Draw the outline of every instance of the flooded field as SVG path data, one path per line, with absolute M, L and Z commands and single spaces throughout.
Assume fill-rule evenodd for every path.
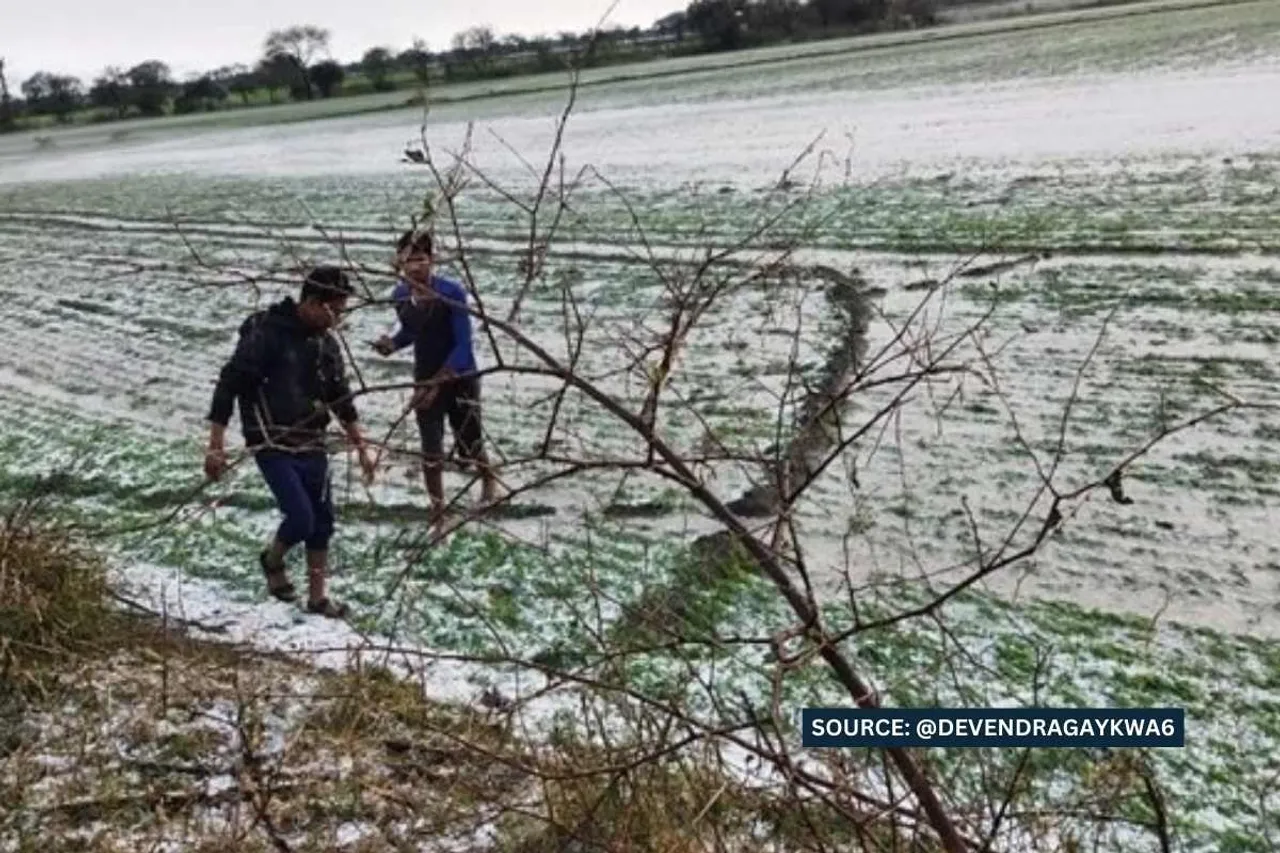
M 963 595 L 951 614 L 958 635 L 989 671 L 969 673 L 998 702 L 1026 695 L 1033 665 L 1020 648 L 1044 648 L 1053 661 L 1049 703 L 1184 705 L 1203 736 L 1168 763 L 1178 774 L 1185 850 L 1264 850 L 1265 832 L 1280 833 L 1266 790 L 1280 743 L 1280 411 L 1280 109 L 1280 4 L 1246 3 L 923 45 L 911 44 L 588 86 L 565 136 L 569 171 L 591 164 L 613 184 L 585 180 L 548 260 L 548 282 L 569 280 L 594 318 L 581 367 L 604 374 L 620 357 L 619 342 L 662 308 L 662 287 L 643 257 L 731 245 L 788 202 L 804 201 L 768 233 L 810 260 L 859 272 L 879 294 L 870 346 L 885 346 L 925 296 L 916 285 L 957 268 L 1047 252 L 1038 261 L 948 283 L 927 310 L 941 340 L 990 313 L 981 359 L 998 386 L 968 383 L 945 409 L 925 390 L 819 482 L 798 513 L 810 570 L 838 613 L 845 583 L 913 581 L 891 587 L 897 607 L 921 597 L 973 552 L 973 527 L 998 542 L 1037 494 L 1039 474 L 1063 435 L 1065 491 L 1101 476 L 1165 424 L 1237 398 L 1255 404 L 1169 438 L 1130 471 L 1127 506 L 1097 497 L 1083 504 L 1041 554 Z M 198 497 L 203 420 L 216 372 L 254 295 L 244 286 L 213 287 L 192 260 L 249 268 L 336 257 L 335 238 L 355 261 L 385 266 L 393 239 L 430 186 L 426 173 L 398 161 L 420 137 L 417 110 L 258 127 L 152 131 L 110 140 L 78 133 L 37 149 L 30 139 L 0 139 L 0 490 L 10 495 L 50 489 L 116 553 L 127 584 L 155 595 L 161 586 L 206 621 L 253 611 L 261 630 L 297 637 L 285 606 L 263 603 L 254 552 L 276 523 L 267 495 L 249 471 Z M 680 581 L 679 552 L 714 523 L 662 482 L 590 475 L 542 488 L 521 503 L 557 513 L 496 521 L 457 533 L 407 571 L 399 535 L 420 525 L 426 499 L 409 462 L 397 461 L 367 493 L 340 459 L 336 592 L 359 605 L 361 627 L 450 651 L 483 654 L 497 641 L 571 657 L 590 588 L 604 591 L 606 623 L 651 588 Z M 799 362 L 820 360 L 832 331 L 822 293 L 761 287 L 736 290 L 701 322 L 672 385 L 689 406 L 662 423 L 665 440 L 692 453 L 707 432 L 762 450 L 776 438 L 776 393 L 785 385 L 797 327 Z M 511 149 L 538 165 L 550 143 L 563 94 L 533 92 L 440 106 L 430 114 L 430 138 L 440 153 L 462 145 L 466 121 L 477 121 L 472 156 L 489 180 L 530 193 L 537 183 Z M 460 202 L 459 221 L 488 310 L 502 317 L 514 298 L 527 223 L 476 180 Z M 499 373 L 486 381 L 487 429 L 504 457 L 528 456 L 544 438 L 555 383 Z M 725 636 L 786 626 L 780 607 L 756 578 L 691 592 Z M 899 702 L 921 697 L 894 681 L 895 664 L 929 659 L 939 640 L 924 629 L 867 641 L 864 664 Z M 562 442 L 599 456 L 635 452 L 635 441 L 617 419 L 585 403 L 569 406 Z M 377 359 L 361 345 L 391 322 L 384 308 L 356 312 L 347 331 L 360 373 L 372 383 L 407 379 L 407 362 Z M 520 329 L 551 351 L 563 355 L 562 303 L 549 287 L 531 294 Z M 784 168 L 821 133 L 825 183 L 809 192 L 810 161 L 790 192 L 776 189 Z M 362 403 L 374 433 L 388 430 L 404 397 L 383 393 Z M 716 494 L 736 498 L 752 472 L 728 464 L 715 470 Z M 721 676 L 753 685 L 755 660 L 744 652 Z M 643 518 L 619 519 L 603 511 L 621 502 L 657 507 Z M 876 411 L 888 392 L 873 389 L 854 401 L 855 414 Z M 642 390 L 617 378 L 604 385 L 637 405 Z M 515 486 L 543 470 L 525 465 L 509 472 Z M 1241 709 L 1229 726 L 1211 715 L 1226 706 Z M 402 427 L 392 441 L 409 448 L 416 436 Z M 1061 418 L 1079 377 L 1067 430 Z M 369 282 L 384 297 L 391 279 Z

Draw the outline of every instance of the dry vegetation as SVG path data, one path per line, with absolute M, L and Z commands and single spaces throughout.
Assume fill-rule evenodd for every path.
M 754 787 L 725 765 L 721 751 L 638 704 L 602 696 L 582 699 L 580 725 L 557 725 L 547 737 L 532 738 L 500 699 L 475 708 L 432 702 L 418 682 L 356 657 L 346 671 L 323 671 L 287 657 L 192 636 L 193 626 L 140 611 L 110 594 L 102 561 L 33 505 L 9 512 L 0 528 L 0 575 L 5 601 L 0 629 L 3 652 L 3 735 L 0 752 L 0 850 L 36 850 L 56 840 L 62 849 L 97 851 L 176 849 L 207 851 L 440 850 L 490 849 L 534 853 L 567 850 L 825 849 L 825 843 L 865 834 L 873 813 L 805 801 L 783 787 Z

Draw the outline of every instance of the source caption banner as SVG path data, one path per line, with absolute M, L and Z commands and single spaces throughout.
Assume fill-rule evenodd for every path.
M 986 708 L 971 709 L 841 708 L 806 708 L 801 711 L 802 746 L 838 748 L 935 747 L 981 748 L 1004 747 L 1084 748 L 1185 747 L 1185 709 L 1176 708 L 1140 709 Z

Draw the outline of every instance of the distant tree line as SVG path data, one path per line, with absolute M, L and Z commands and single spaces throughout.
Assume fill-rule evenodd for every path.
M 20 83 L 20 98 L 12 95 L 0 57 L 0 131 L 18 128 L 24 118 L 41 117 L 64 124 L 83 111 L 94 121 L 210 111 L 234 107 L 414 88 L 440 82 L 495 78 L 564 69 L 569 62 L 585 67 L 663 56 L 727 50 L 895 27 L 933 25 L 937 0 L 696 0 L 684 10 L 664 17 L 647 29 L 618 27 L 586 34 L 567 32 L 530 39 L 517 35 L 498 36 L 490 26 L 476 26 L 454 35 L 449 50 L 433 53 L 420 38 L 400 52 L 383 46 L 370 48 L 357 62 L 341 64 L 329 55 L 330 31 L 314 26 L 295 26 L 270 32 L 264 41 L 261 58 L 254 66 L 230 65 L 177 81 L 168 65 L 153 58 L 127 69 L 109 66 L 87 86 L 75 76 L 39 71 Z

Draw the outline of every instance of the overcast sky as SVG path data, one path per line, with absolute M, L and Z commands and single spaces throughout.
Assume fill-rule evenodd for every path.
M 609 8 L 609 0 L 212 0 L 0 0 L 0 57 L 6 58 L 6 71 L 12 90 L 35 71 L 46 70 L 76 75 L 87 84 L 107 65 L 129 66 L 153 57 L 167 63 L 178 76 L 237 62 L 249 63 L 260 57 L 262 42 L 269 29 L 298 24 L 315 24 L 330 29 L 333 58 L 343 61 L 357 60 L 368 47 L 382 45 L 403 50 L 418 35 L 436 50 L 447 47 L 454 33 L 474 25 L 487 24 L 500 34 L 536 35 L 591 28 Z M 620 0 L 608 21 L 625 26 L 646 26 L 668 13 L 685 7 L 687 0 Z

